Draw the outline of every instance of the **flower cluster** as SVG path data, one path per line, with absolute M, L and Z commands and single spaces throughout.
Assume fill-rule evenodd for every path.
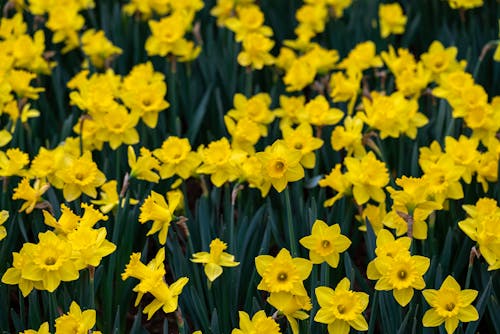
M 2 282 L 8 284 L 17 284 L 23 295 L 27 296 L 34 288 L 38 290 L 45 290 L 52 292 L 57 289 L 62 281 L 72 281 L 79 278 L 79 271 L 88 267 L 98 267 L 103 257 L 115 252 L 116 246 L 105 238 L 107 234 L 105 227 L 93 228 L 100 221 L 106 221 L 108 218 L 90 205 L 82 204 L 82 208 L 86 211 L 80 218 L 68 208 L 62 204 L 62 214 L 58 221 L 48 212 L 44 210 L 45 224 L 54 228 L 54 231 L 48 231 L 38 234 L 38 243 L 25 243 L 19 252 L 13 252 L 13 267 L 8 269 L 2 277 Z

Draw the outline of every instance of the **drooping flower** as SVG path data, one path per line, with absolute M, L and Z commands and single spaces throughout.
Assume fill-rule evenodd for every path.
M 346 175 L 342 173 L 341 168 L 341 164 L 338 164 L 330 171 L 331 172 L 318 182 L 320 187 L 328 187 L 332 189 L 338 193 L 330 199 L 325 200 L 324 205 L 326 207 L 332 206 L 336 201 L 345 196 L 352 195 L 352 183 L 350 179 Z
M 222 266 L 229 267 L 233 267 L 239 265 L 239 262 L 234 262 L 234 256 L 224 251 L 228 245 L 217 238 L 210 243 L 210 252 L 202 252 L 194 253 L 191 261 L 197 263 L 204 263 L 204 271 L 206 275 L 210 282 L 212 282 L 221 275 L 223 271 Z
M 140 209 L 139 222 L 143 224 L 148 221 L 153 221 L 153 224 L 146 236 L 159 232 L 158 237 L 160 244 L 165 245 L 169 226 L 174 217 L 173 213 L 175 209 L 179 204 L 180 196 L 172 196 L 169 200 L 168 205 L 164 196 L 153 191 L 152 191 L 146 199 Z
M 41 196 L 47 191 L 50 186 L 49 184 L 41 182 L 39 179 L 35 180 L 33 187 L 31 187 L 28 178 L 23 178 L 20 182 L 17 188 L 14 189 L 14 193 L 12 197 L 13 200 L 20 199 L 25 200 L 18 212 L 25 211 L 28 215 L 33 211 L 37 204 L 37 203 L 41 201 Z
M 160 166 L 159 162 L 147 148 L 141 147 L 140 151 L 140 155 L 137 159 L 134 149 L 130 145 L 128 148 L 128 162 L 130 169 L 131 167 L 130 177 L 151 182 L 158 183 L 160 176 L 153 170 L 159 170 Z
M 447 276 L 439 290 L 431 289 L 427 289 L 423 291 L 423 295 L 427 302 L 432 308 L 426 311 L 422 320 L 424 327 L 433 327 L 440 326 L 444 321 L 447 334 L 454 333 L 460 322 L 469 322 L 479 320 L 479 315 L 475 307 L 471 303 L 478 296 L 478 291 L 470 289 L 461 290 L 460 286 L 452 276 Z
M 107 214 L 115 208 L 120 204 L 119 195 L 117 189 L 117 180 L 110 180 L 101 186 L 100 199 L 96 200 L 91 200 L 91 204 L 92 203 L 99 206 L 102 213 Z M 138 203 L 138 200 L 131 198 L 130 197 L 129 202 L 130 205 L 134 205 Z M 125 199 L 122 199 L 121 205 L 123 206 L 125 203 Z
M 80 218 L 78 215 L 74 214 L 72 210 L 63 203 L 61 206 L 61 215 L 57 221 L 48 211 L 43 210 L 44 220 L 45 224 L 54 228 L 54 233 L 65 236 L 77 228 Z
M 463 208 L 467 213 L 468 217 L 458 223 L 459 228 L 470 238 L 478 243 L 481 254 L 485 259 L 489 265 L 487 270 L 495 270 L 500 268 L 500 210 L 495 199 L 489 198 L 480 198 L 475 205 L 464 205 Z
M 273 306 L 282 314 L 286 317 L 290 325 L 293 334 L 299 334 L 299 329 L 298 320 L 303 320 L 309 318 L 309 315 L 304 311 L 309 311 L 312 307 L 311 301 L 309 296 L 297 296 L 290 293 L 284 292 L 278 292 L 276 293 L 271 293 L 267 300 L 268 303 Z
M 136 307 L 142 298 L 146 293 L 151 293 L 154 297 L 153 301 L 144 308 L 143 313 L 148 314 L 148 321 L 153 315 L 153 314 L 161 308 L 165 313 L 169 313 L 175 311 L 178 305 L 178 297 L 189 280 L 187 277 L 181 277 L 169 286 L 165 280 L 165 268 L 163 263 L 165 258 L 165 248 L 161 247 L 155 258 L 149 262 L 147 266 L 140 261 L 141 253 L 134 253 L 130 255 L 130 260 L 122 274 L 122 280 L 126 280 L 129 276 L 139 279 L 140 283 L 135 286 L 132 290 L 138 293 L 135 303 Z
M 350 282 L 348 278 L 343 278 L 337 285 L 335 290 L 328 287 L 322 286 L 316 288 L 315 292 L 320 308 L 316 314 L 314 320 L 328 325 L 328 333 L 333 334 L 345 334 L 349 333 L 351 327 L 359 331 L 366 331 L 368 328 L 368 324 L 362 313 L 367 307 L 369 300 L 368 294 L 361 292 L 350 291 Z

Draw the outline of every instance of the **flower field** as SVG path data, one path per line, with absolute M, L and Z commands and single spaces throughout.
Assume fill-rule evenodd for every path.
M 500 149 L 500 2 L 493 0 L 71 0 L 0 0 L 0 184 L 0 333 L 194 333 L 198 334 L 437 333 L 500 333 L 500 187 L 498 180 Z

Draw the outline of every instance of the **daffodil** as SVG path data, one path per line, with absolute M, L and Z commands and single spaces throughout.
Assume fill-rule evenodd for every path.
M 382 38 L 386 38 L 391 34 L 400 34 L 404 33 L 405 26 L 407 21 L 407 17 L 403 13 L 400 3 L 390 3 L 388 4 L 380 4 L 378 9 L 378 13 L 380 25 L 380 30 Z
M 228 110 L 227 116 L 231 117 L 236 120 L 239 120 L 243 118 L 247 118 L 259 124 L 260 135 L 267 136 L 267 125 L 273 121 L 275 116 L 269 108 L 271 103 L 271 96 L 267 93 L 259 93 L 247 99 L 243 94 L 237 93 L 233 99 L 234 109 Z
M 305 101 L 305 96 L 289 96 L 281 95 L 279 98 L 280 104 L 280 108 L 274 110 L 276 117 L 280 118 L 280 128 L 287 126 L 293 126 L 291 125 L 302 123 L 303 120 L 305 120 L 303 113 Z
M 364 124 L 362 120 L 358 117 L 347 116 L 344 120 L 343 125 L 337 125 L 332 132 L 331 137 L 331 144 L 333 149 L 337 151 L 344 149 L 347 151 L 347 156 L 351 156 L 360 157 L 364 156 L 366 153 L 365 147 L 363 145 L 363 134 L 362 132 Z
M 387 257 L 392 258 L 401 253 L 410 255 L 409 250 L 411 243 L 411 239 L 408 237 L 403 237 L 395 239 L 391 232 L 385 229 L 381 229 L 377 235 L 375 252 L 376 258 L 369 262 L 367 268 L 367 277 L 373 280 L 377 280 L 383 275 L 377 270 L 376 262 L 380 261 Z
M 456 47 L 451 47 L 445 48 L 441 42 L 437 41 L 433 41 L 429 47 L 428 51 L 421 55 L 421 59 L 425 67 L 430 70 L 433 74 L 433 79 L 440 83 L 442 82 L 442 74 L 464 69 L 466 65 L 466 61 L 457 62 L 456 57 L 458 50 Z
M 215 186 L 219 187 L 226 182 L 230 182 L 235 180 L 240 176 L 241 172 L 238 167 L 238 164 L 246 157 L 247 153 L 244 151 L 231 148 L 231 146 L 227 138 L 222 138 L 219 140 L 210 142 L 207 147 L 201 146 L 197 149 L 202 159 L 202 165 L 197 168 L 196 172 L 202 174 L 210 174 L 210 179 Z
M 376 47 L 374 41 L 366 41 L 356 45 L 349 53 L 347 57 L 341 61 L 337 68 L 343 69 L 347 69 L 351 68 L 351 70 L 363 71 L 371 67 L 381 67 L 383 63 L 379 56 L 376 55 Z
M 283 140 L 277 140 L 270 146 L 266 147 L 265 152 L 259 152 L 255 155 L 261 160 L 265 172 L 274 188 L 279 192 L 283 191 L 289 182 L 298 181 L 304 177 L 304 170 L 300 162 L 302 156 L 301 152 L 295 149 L 290 149 Z
M 375 262 L 375 267 L 382 275 L 378 280 L 375 286 L 375 290 L 384 290 L 382 291 L 392 290 L 395 300 L 402 306 L 406 306 L 410 301 L 414 294 L 414 289 L 421 290 L 426 286 L 423 276 L 427 271 L 430 265 L 429 258 L 417 255 L 412 256 L 408 253 L 404 252 L 400 252 L 393 257 L 386 256 Z
M 470 238 L 478 243 L 481 254 L 489 265 L 488 270 L 500 269 L 500 210 L 495 199 L 489 198 L 480 198 L 475 205 L 464 205 L 463 208 L 467 214 L 466 218 L 458 223 L 459 228 Z
M 326 261 L 331 267 L 336 268 L 339 262 L 339 254 L 345 251 L 350 246 L 351 242 L 348 238 L 340 233 L 340 226 L 336 224 L 329 226 L 324 222 L 320 220 L 316 220 L 313 225 L 311 235 L 302 238 L 299 242 L 309 250 L 309 255 L 310 259 L 313 264 L 319 264 Z
M 235 39 L 239 42 L 244 41 L 247 36 L 253 33 L 262 35 L 263 37 L 267 37 L 272 36 L 273 33 L 271 28 L 264 25 L 264 15 L 258 6 L 252 4 L 245 6 L 237 6 L 236 11 L 236 16 L 229 18 L 225 20 L 225 25 L 236 34 Z
M 256 289 L 267 291 L 272 293 L 279 292 L 289 292 L 298 296 L 307 296 L 307 292 L 304 287 L 303 282 L 309 275 L 312 269 L 312 263 L 308 260 L 301 258 L 292 258 L 288 250 L 283 248 L 275 257 L 268 255 L 260 255 L 255 258 L 256 269 L 262 279 Z
M 157 232 L 159 232 L 158 237 L 160 244 L 165 245 L 169 226 L 174 217 L 173 213 L 175 209 L 179 204 L 180 196 L 176 196 L 169 198 L 168 205 L 164 196 L 156 192 L 152 191 L 146 199 L 140 209 L 139 222 L 143 224 L 150 220 L 153 221 L 152 227 L 147 234 L 148 236 Z
M 72 258 L 78 270 L 86 268 L 88 266 L 96 267 L 101 263 L 102 258 L 112 253 L 116 250 L 116 245 L 107 240 L 106 239 L 107 232 L 105 226 L 98 229 L 94 229 L 81 223 L 77 229 L 67 235 L 67 239 L 71 244 L 73 252 Z
M 160 176 L 153 170 L 159 170 L 160 166 L 159 162 L 147 148 L 141 146 L 140 152 L 140 156 L 137 158 L 134 150 L 132 146 L 128 146 L 128 163 L 131 170 L 130 175 L 132 178 L 136 178 L 140 180 L 145 180 L 151 182 L 158 183 Z
M 82 48 L 83 52 L 87 55 L 94 66 L 98 68 L 103 68 L 110 59 L 119 55 L 122 53 L 122 50 L 114 45 L 112 43 L 109 39 L 107 39 L 103 30 L 96 31 L 95 29 L 87 29 L 81 37 Z
M 253 315 L 252 320 L 247 313 L 243 311 L 239 311 L 239 328 L 231 330 L 231 334 L 251 334 L 256 333 L 277 334 L 281 333 L 279 325 L 275 322 L 273 318 L 266 316 L 265 311 L 261 310 Z
M 311 301 L 309 296 L 297 296 L 290 293 L 284 292 L 278 292 L 274 293 L 271 293 L 267 300 L 268 303 L 276 308 L 280 314 L 284 314 L 289 323 L 293 334 L 299 334 L 299 329 L 298 320 L 304 320 L 310 317 L 305 311 L 309 311 L 312 307 Z
M 167 86 L 164 80 L 164 75 L 159 72 L 155 72 L 151 62 L 136 65 L 123 80 L 120 93 L 120 97 L 125 105 L 130 109 L 132 113 L 136 112 L 147 126 L 154 129 L 157 126 L 159 113 L 168 108 L 170 104 L 164 99 L 167 92 Z
M 297 128 L 293 129 L 287 126 L 282 127 L 283 139 L 290 148 L 295 149 L 301 152 L 302 156 L 300 162 L 303 167 L 308 169 L 314 168 L 316 161 L 316 156 L 314 152 L 315 151 L 323 146 L 323 140 L 319 138 L 313 137 L 313 130 L 310 124 L 306 123 L 301 123 Z
M 243 46 L 242 50 L 238 55 L 237 60 L 240 65 L 245 67 L 249 67 L 253 69 L 260 70 L 266 65 L 272 65 L 274 62 L 274 57 L 270 53 L 274 45 L 274 41 L 259 33 L 250 33 L 244 37 L 243 42 Z
M 78 270 L 71 258 L 72 254 L 72 248 L 70 243 L 57 236 L 51 230 L 43 233 L 38 233 L 39 242 L 36 244 L 30 243 L 26 243 L 22 246 L 26 250 L 27 261 L 22 268 L 21 275 L 22 278 L 33 281 L 41 281 L 43 284 L 43 289 L 52 292 L 60 285 L 61 281 L 72 281 L 78 279 L 79 275 Z
M 330 199 L 325 200 L 324 205 L 326 207 L 332 206 L 336 201 L 345 196 L 352 194 L 352 184 L 351 180 L 342 173 L 341 168 L 341 164 L 336 164 L 329 174 L 324 176 L 318 183 L 320 187 L 328 187 L 332 189 L 338 193 Z
M 49 326 L 48 322 L 45 322 L 41 324 L 38 330 L 33 330 L 29 329 L 19 333 L 22 334 L 50 334 L 49 330 Z
M 227 249 L 227 244 L 216 238 L 210 244 L 210 252 L 202 252 L 194 253 L 191 261 L 197 263 L 204 263 L 204 271 L 206 275 L 210 282 L 212 282 L 221 275 L 223 271 L 222 267 L 233 267 L 239 265 L 239 262 L 234 262 L 234 256 L 226 252 L 223 251 Z
M 224 118 L 224 122 L 228 131 L 231 136 L 231 146 L 235 149 L 242 150 L 251 154 L 255 153 L 254 145 L 258 142 L 261 136 L 261 128 L 259 124 L 248 118 L 242 118 L 237 121 L 226 115 Z
M 143 313 L 148 314 L 148 321 L 152 317 L 155 312 L 161 308 L 165 313 L 169 313 L 175 311 L 178 305 L 178 297 L 189 280 L 187 277 L 182 277 L 170 285 L 165 282 L 165 270 L 163 262 L 165 258 L 165 249 L 161 248 L 154 259 L 149 262 L 147 266 L 140 261 L 141 253 L 134 253 L 130 256 L 130 260 L 122 274 L 123 281 L 129 277 L 133 277 L 139 279 L 140 283 L 134 287 L 134 291 L 138 293 L 135 304 L 136 307 L 144 294 L 149 293 L 153 295 L 154 299 L 144 308 Z
M 23 277 L 23 272 L 25 272 L 27 267 L 32 265 L 31 259 L 29 258 L 33 255 L 28 254 L 27 248 L 23 247 L 19 253 L 15 252 L 12 253 L 13 255 L 12 267 L 8 268 L 1 278 L 2 283 L 12 285 L 18 285 L 19 288 L 23 296 L 24 297 L 28 296 L 33 289 L 42 290 L 44 289 L 44 285 L 42 280 L 33 280 Z
M 94 326 L 96 322 L 96 311 L 92 309 L 82 311 L 79 305 L 74 301 L 72 301 L 68 313 L 62 315 L 55 320 L 55 333 L 58 334 L 70 333 L 81 334 L 85 334 L 89 332 Z
M 63 203 L 60 208 L 61 208 L 61 215 L 57 221 L 48 211 L 43 210 L 44 220 L 45 224 L 54 228 L 54 232 L 58 235 L 62 235 L 64 236 L 76 229 L 78 225 L 80 217 L 77 215 L 69 208 Z
M 107 214 L 119 205 L 119 196 L 117 190 L 117 180 L 111 180 L 102 185 L 100 189 L 101 189 L 100 194 L 100 199 L 96 200 L 91 200 L 91 203 L 95 204 L 100 206 L 101 213 Z M 130 205 L 134 205 L 138 203 L 138 200 L 130 198 L 129 203 Z M 122 199 L 122 207 L 125 203 L 125 199 Z
M 97 197 L 97 192 L 96 187 L 98 187 L 105 183 L 106 179 L 105 175 L 98 168 L 96 163 L 92 159 L 91 151 L 86 151 L 82 156 L 71 160 L 66 167 L 56 172 L 57 176 L 63 181 L 63 194 L 66 201 L 72 201 L 78 198 L 83 193 L 93 198 Z
M 29 158 L 28 154 L 23 152 L 17 148 L 10 148 L 5 152 L 0 150 L 0 176 L 7 177 L 16 175 L 19 176 L 25 176 L 28 172 L 24 169 L 29 162 Z
M 369 299 L 368 293 L 360 292 L 355 292 L 350 290 L 350 282 L 348 278 L 343 278 L 337 285 L 335 290 L 328 287 L 321 286 L 316 288 L 315 292 L 320 308 L 316 314 L 314 320 L 328 325 L 328 333 L 333 334 L 345 334 L 349 333 L 351 327 L 359 331 L 366 331 L 368 328 L 368 324 L 362 313 L 368 305 Z
M 300 91 L 309 84 L 313 83 L 316 73 L 312 64 L 306 61 L 305 62 L 302 58 L 298 58 L 293 60 L 290 66 L 287 70 L 283 80 L 287 87 L 286 88 L 287 91 Z
M 422 320 L 424 327 L 434 327 L 439 326 L 444 323 L 447 334 L 454 333 L 460 322 L 469 322 L 479 320 L 479 315 L 475 307 L 471 303 L 478 296 L 478 291 L 470 289 L 461 290 L 460 286 L 452 276 L 447 276 L 439 290 L 431 289 L 427 289 L 423 291 L 424 297 L 432 308 L 426 311 Z
M 353 186 L 352 191 L 355 200 L 359 205 L 366 203 L 370 198 L 380 203 L 385 200 L 385 195 L 383 188 L 389 181 L 389 177 L 388 170 L 384 162 L 377 160 L 372 150 L 366 155 L 360 159 L 352 157 L 346 157 L 344 163 L 347 168 L 347 172 L 345 176 Z
M 343 111 L 337 108 L 331 108 L 329 103 L 323 95 L 318 95 L 307 103 L 304 108 L 304 111 L 307 116 L 307 119 L 310 124 L 321 127 L 323 126 L 336 124 L 342 119 L 344 115 Z
M 201 158 L 199 154 L 191 149 L 191 146 L 187 138 L 181 138 L 174 136 L 169 136 L 162 144 L 161 148 L 155 149 L 153 152 L 154 156 L 161 162 L 159 169 L 160 176 L 164 179 L 172 177 L 174 175 L 179 175 L 182 179 L 186 179 L 190 177 L 201 163 Z
M 12 197 L 13 200 L 20 199 L 27 201 L 24 202 L 19 210 L 19 212 L 25 211 L 28 214 L 32 212 L 36 206 L 41 200 L 41 196 L 47 191 L 50 185 L 42 182 L 39 179 L 35 180 L 33 187 L 30 186 L 30 182 L 27 178 L 23 178 L 20 182 L 17 188 L 14 189 L 14 193 Z

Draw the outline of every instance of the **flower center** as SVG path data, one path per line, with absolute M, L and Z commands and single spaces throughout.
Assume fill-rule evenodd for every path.
M 447 303 L 445 307 L 446 309 L 446 310 L 450 312 L 454 310 L 455 306 L 455 304 L 453 303 L 448 303 L 448 305 Z
M 340 314 L 343 314 L 345 312 L 345 308 L 344 305 L 339 305 L 338 304 L 337 309 Z
M 303 148 L 303 144 L 301 143 L 296 143 L 294 146 L 295 149 L 300 150 Z
M 330 242 L 327 240 L 323 240 L 322 243 L 322 247 L 324 248 L 328 248 L 330 246 Z
M 277 281 L 283 282 L 287 280 L 288 276 L 286 273 L 282 272 L 280 274 L 279 272 L 277 279 L 279 280 Z
M 404 270 L 400 270 L 398 273 L 398 277 L 401 279 L 405 279 L 407 276 L 407 272 Z
M 276 170 L 281 171 L 282 171 L 284 167 L 284 163 L 280 161 L 279 161 L 277 162 L 276 162 L 275 166 Z
M 45 264 L 48 265 L 54 265 L 56 263 L 56 259 L 53 257 L 49 257 L 45 259 Z

